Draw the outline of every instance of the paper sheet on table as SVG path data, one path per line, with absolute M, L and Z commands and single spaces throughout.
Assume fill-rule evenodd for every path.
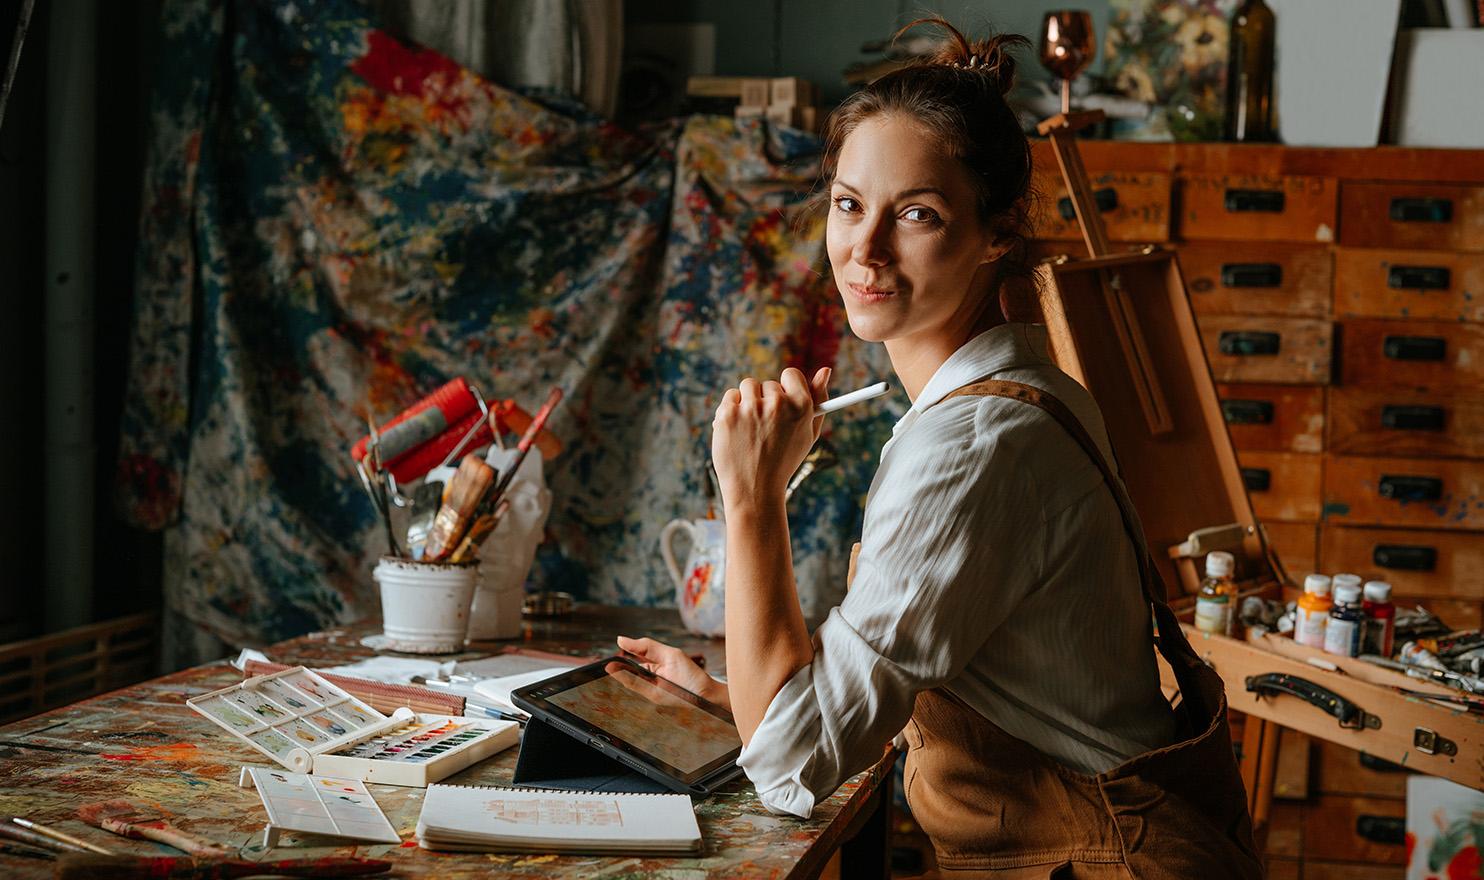
M 557 666 L 514 675 L 502 676 L 476 682 L 474 686 L 478 693 L 505 706 L 515 707 L 510 697 L 513 690 L 548 679 L 559 674 L 572 671 L 572 666 Z
M 317 670 L 318 671 L 392 684 L 408 684 L 414 676 L 421 675 L 430 678 L 443 678 L 454 669 L 454 661 L 440 661 L 379 655 L 353 664 Z

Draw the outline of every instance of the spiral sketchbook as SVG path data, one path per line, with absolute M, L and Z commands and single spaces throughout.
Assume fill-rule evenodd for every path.
M 421 847 L 429 850 L 648 855 L 700 855 L 702 838 L 689 795 L 678 794 L 640 794 L 557 791 L 430 784 L 415 831 Z

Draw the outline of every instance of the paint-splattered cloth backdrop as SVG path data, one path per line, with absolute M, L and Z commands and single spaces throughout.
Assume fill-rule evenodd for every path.
M 554 384 L 568 393 L 551 424 L 567 450 L 547 468 L 555 503 L 531 584 L 617 604 L 672 604 L 675 591 L 655 548 L 665 521 L 705 514 L 702 482 L 715 402 L 739 377 L 834 364 L 836 391 L 888 375 L 884 351 L 852 338 L 823 265 L 820 220 L 807 220 L 801 200 L 818 178 L 817 141 L 800 133 L 699 116 L 638 134 L 622 130 L 556 99 L 524 98 L 380 29 L 351 0 L 166 0 L 145 197 L 136 318 L 119 477 L 120 500 L 130 520 L 166 530 L 166 608 L 232 645 L 263 643 L 377 612 L 370 569 L 385 546 L 348 454 L 368 409 L 383 422 L 452 377 L 463 375 L 493 398 L 513 398 L 533 410 Z M 806 482 L 791 502 L 792 535 L 805 611 L 818 618 L 838 599 L 876 453 L 907 401 L 899 395 L 832 416 L 827 430 L 843 464 Z

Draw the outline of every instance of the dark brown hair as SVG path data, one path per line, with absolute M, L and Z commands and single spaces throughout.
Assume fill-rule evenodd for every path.
M 911 118 L 937 138 L 941 147 L 968 170 L 977 195 L 978 218 L 981 226 L 1012 242 L 1010 249 L 997 260 L 1000 308 L 1008 320 L 1035 320 L 1038 313 L 1033 273 L 1027 259 L 1028 213 L 1032 169 L 1030 144 L 1006 99 L 1014 85 L 1016 62 L 1010 53 L 1011 47 L 1031 45 L 1025 37 L 1006 34 L 972 42 L 941 17 L 915 20 L 897 35 L 923 23 L 938 25 L 950 38 L 932 58 L 881 76 L 845 100 L 829 117 L 825 130 L 824 175 L 832 183 L 843 142 L 861 123 L 880 114 Z

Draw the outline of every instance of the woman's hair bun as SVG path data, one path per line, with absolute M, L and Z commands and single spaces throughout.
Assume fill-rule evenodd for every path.
M 970 41 L 954 25 L 939 17 L 929 17 L 914 21 L 898 32 L 898 36 L 920 24 L 932 24 L 945 31 L 949 38 L 930 59 L 929 63 L 973 72 L 986 80 L 986 86 L 1001 96 L 1008 96 L 1014 85 L 1016 61 L 1010 50 L 1017 45 L 1029 47 L 1029 41 L 1020 35 L 994 35 L 982 40 Z

